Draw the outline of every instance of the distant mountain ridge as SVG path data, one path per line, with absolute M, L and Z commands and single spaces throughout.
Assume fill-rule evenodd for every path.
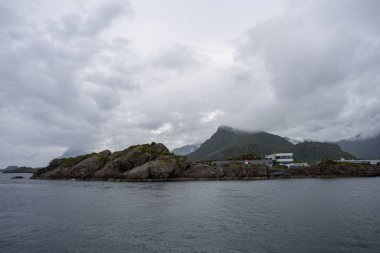
M 67 150 L 60 156 L 57 158 L 67 158 L 80 156 L 85 154 L 90 153 L 80 149 L 77 149 L 73 150 L 69 149 Z
M 377 136 L 365 139 L 361 139 L 343 140 L 336 142 L 334 143 L 338 145 L 339 145 L 341 149 L 350 153 L 359 158 L 366 159 L 380 159 L 380 134 Z
M 326 159 L 338 159 L 342 158 L 349 159 L 353 159 L 354 156 L 341 150 L 338 145 L 329 143 L 313 142 L 304 142 L 296 144 L 295 145 L 283 137 L 265 132 L 248 132 L 231 128 L 231 127 L 222 126 L 217 129 L 217 131 L 194 152 L 189 154 L 188 158 L 192 160 L 217 160 L 240 156 L 246 153 L 253 152 L 262 156 L 273 153 L 290 152 L 294 153 L 294 159 L 299 161 L 312 162 L 320 161 Z
M 200 144 L 194 144 L 190 145 L 186 145 L 178 148 L 173 149 L 172 152 L 176 155 L 187 155 L 197 150 L 200 146 Z
M 1 169 L 2 173 L 32 173 L 36 171 L 36 169 L 34 168 L 24 166 L 20 167 L 16 166 L 9 166 L 4 169 L 2 171 Z

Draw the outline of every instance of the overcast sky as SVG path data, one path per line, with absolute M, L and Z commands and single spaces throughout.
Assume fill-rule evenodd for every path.
M 312 1 L 276 0 L 129 0 L 108 1 L 40 0 L 0 0 L 0 168 L 13 164 L 18 165 L 41 166 L 68 150 L 100 151 L 104 149 L 119 150 L 134 144 L 155 141 L 164 143 L 171 148 L 205 141 L 221 124 L 252 131 L 263 130 L 297 139 L 336 140 L 362 134 L 366 136 L 377 134 L 380 128 L 380 0 L 318 0 Z

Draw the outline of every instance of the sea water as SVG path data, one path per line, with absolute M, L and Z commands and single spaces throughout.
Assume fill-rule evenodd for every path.
M 0 174 L 0 252 L 176 252 L 380 252 L 380 178 L 310 179 L 296 179 L 241 181 L 160 182 L 154 183 L 102 182 L 89 181 L 37 180 L 27 179 L 31 175 L 24 173 L 25 179 L 10 179 L 16 174 Z

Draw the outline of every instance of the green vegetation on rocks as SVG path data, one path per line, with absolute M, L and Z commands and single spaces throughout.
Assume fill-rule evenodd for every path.
M 94 155 L 97 153 L 91 153 L 89 154 L 83 155 L 75 157 L 65 158 L 57 158 L 52 160 L 49 164 L 48 168 L 51 169 L 55 169 L 59 167 L 71 167 Z
M 159 171 L 158 167 L 174 168 L 162 171 L 162 173 L 172 172 L 181 166 L 187 165 L 185 156 L 177 156 L 173 154 L 162 144 L 150 143 L 151 144 L 135 145 L 123 150 L 112 153 L 108 150 L 97 153 L 93 153 L 71 158 L 61 158 L 52 160 L 48 166 L 37 171 L 32 178 L 69 178 L 88 179 L 92 178 L 103 179 L 111 178 L 124 179 L 148 179 L 150 174 L 146 170 Z M 153 166 L 136 169 L 154 161 Z M 166 175 L 161 178 L 166 178 L 170 175 Z M 138 171 L 145 172 L 139 174 Z M 160 178 L 159 175 L 154 177 Z

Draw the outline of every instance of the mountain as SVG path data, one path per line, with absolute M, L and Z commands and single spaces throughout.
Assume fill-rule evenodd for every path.
M 173 149 L 172 152 L 176 155 L 187 155 L 197 150 L 200 146 L 200 144 L 195 144 L 191 145 L 187 145 L 177 148 Z
M 189 159 L 196 160 L 208 160 L 225 159 L 231 157 L 235 157 L 249 152 L 253 152 L 257 154 L 262 155 L 278 152 L 288 152 L 294 145 L 282 137 L 264 132 L 247 132 L 224 126 L 220 126 L 217 131 L 194 152 L 188 155 Z
M 4 170 L 3 168 L 3 171 L 12 171 L 18 168 L 18 166 L 13 165 L 9 165 L 11 166 L 7 166 Z
M 342 140 L 335 143 L 335 144 L 339 145 L 341 149 L 350 153 L 354 155 L 359 158 L 366 159 L 380 159 L 380 135 L 371 138 L 363 139 L 358 139 L 358 138 L 350 140 Z
M 88 153 L 90 153 L 83 150 L 78 149 L 74 150 L 69 149 L 67 150 L 60 156 L 57 158 L 66 158 L 75 157 L 87 154 Z
M 338 160 L 342 158 L 347 159 L 354 159 L 355 157 L 349 153 L 342 151 L 338 145 L 329 143 L 317 142 L 304 142 L 294 145 L 292 152 L 294 153 L 294 160 L 296 161 L 307 162 L 311 163 L 316 161 L 327 160 L 325 159 L 334 160 Z
M 263 156 L 274 153 L 289 152 L 294 153 L 295 160 L 309 162 L 314 162 L 326 159 L 341 159 L 339 158 L 351 159 L 355 157 L 341 150 L 338 146 L 334 144 L 315 142 L 307 142 L 299 143 L 295 145 L 283 137 L 265 132 L 248 132 L 239 130 L 224 126 L 220 126 L 217 131 L 194 152 L 188 155 L 188 158 L 192 160 L 218 160 L 227 159 L 233 157 L 237 157 L 247 153 L 254 153 Z
M 1 171 L 3 172 L 1 173 L 34 173 L 36 169 L 29 167 L 21 166 L 23 167 L 13 166 L 9 166 Z

